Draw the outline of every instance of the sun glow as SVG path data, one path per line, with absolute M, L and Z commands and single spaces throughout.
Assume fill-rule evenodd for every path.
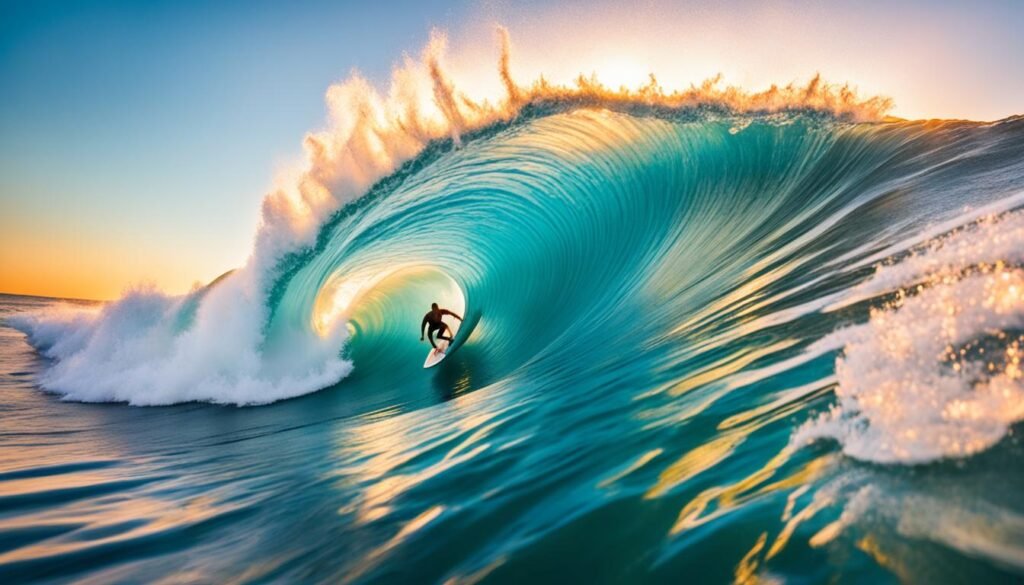
M 366 290 L 372 287 L 375 282 L 379 281 L 383 277 L 357 276 L 345 280 L 331 290 L 321 294 L 315 305 L 313 321 L 316 331 L 322 336 L 327 337 L 341 317 L 347 314 L 354 301 Z
M 651 70 L 639 61 L 626 56 L 615 56 L 602 63 L 593 74 L 602 84 L 612 89 L 635 88 L 642 87 L 650 80 Z

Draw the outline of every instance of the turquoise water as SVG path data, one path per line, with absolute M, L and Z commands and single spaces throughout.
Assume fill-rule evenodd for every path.
M 188 582 L 755 582 L 1016 582 L 1024 576 L 1024 453 L 1017 435 L 1024 415 L 1024 387 L 1015 361 L 1024 321 L 1024 121 L 851 123 L 813 112 L 761 115 L 633 107 L 537 110 L 463 137 L 461 148 L 439 141 L 316 228 L 315 244 L 285 257 L 267 274 L 263 317 L 254 326 L 227 310 L 232 277 L 179 299 L 144 290 L 106 307 L 62 308 L 53 300 L 0 296 L 6 326 L 0 330 L 0 581 L 156 582 L 174 575 Z M 427 372 L 416 326 L 433 300 L 466 314 L 453 354 Z M 235 341 L 253 327 L 261 333 L 255 349 Z

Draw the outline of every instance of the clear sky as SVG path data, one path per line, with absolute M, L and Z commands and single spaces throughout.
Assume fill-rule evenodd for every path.
M 807 78 L 819 71 L 832 82 L 851 82 L 866 94 L 885 94 L 896 100 L 894 114 L 906 117 L 952 117 L 990 120 L 1024 112 L 1024 34 L 1024 2 L 820 2 L 484 2 L 423 0 L 414 2 L 220 2 L 216 1 L 64 2 L 0 0 L 0 292 L 112 299 L 131 283 L 148 282 L 177 293 L 245 262 L 263 198 L 277 169 L 299 157 L 302 134 L 324 122 L 323 91 L 356 68 L 381 85 L 404 52 L 418 54 L 433 27 L 449 32 L 451 69 L 457 85 L 472 92 L 496 92 L 494 24 L 508 26 L 514 43 L 512 73 L 524 84 L 541 72 L 559 82 L 592 71 L 614 83 L 640 82 L 652 70 L 667 87 L 688 85 L 720 72 L 727 81 L 752 89 Z

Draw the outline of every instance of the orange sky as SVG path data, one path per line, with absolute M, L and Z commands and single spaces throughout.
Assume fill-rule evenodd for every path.
M 37 232 L 37 226 L 45 222 L 24 213 L 7 213 L 9 206 L 5 204 L 0 208 L 0 292 L 31 295 L 104 300 L 118 298 L 128 286 L 154 286 L 161 290 L 177 293 L 186 292 L 197 282 L 209 282 L 227 270 L 244 262 L 250 243 L 240 238 L 233 250 L 210 234 L 206 238 L 184 232 L 175 244 L 173 235 L 164 236 L 170 245 L 153 245 L 144 228 L 125 229 L 112 218 L 107 222 L 75 224 L 73 213 L 55 229 Z M 178 225 L 172 223 L 164 227 L 170 232 Z M 205 255 L 212 262 L 196 261 Z M 255 229 L 255 216 L 248 224 Z

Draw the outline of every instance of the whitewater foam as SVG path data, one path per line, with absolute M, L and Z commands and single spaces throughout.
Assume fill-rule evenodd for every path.
M 55 362 L 37 380 L 44 389 L 63 395 L 64 399 L 86 402 L 124 402 L 140 406 L 163 405 L 194 401 L 244 405 L 261 404 L 314 391 L 343 378 L 353 366 L 337 354 L 347 335 L 345 327 L 336 327 L 322 336 L 304 336 L 289 348 L 286 367 L 264 359 L 260 347 L 262 323 L 250 318 L 260 310 L 238 306 L 249 298 L 236 290 L 237 280 L 209 290 L 188 329 L 180 330 L 180 314 L 192 295 L 174 298 L 150 289 L 134 289 L 118 301 L 98 309 L 67 305 L 54 310 L 12 316 L 9 323 L 27 334 L 30 342 Z
M 797 430 L 793 440 L 799 444 L 827 437 L 839 441 L 845 453 L 859 459 L 883 463 L 921 463 L 943 458 L 970 456 L 992 446 L 1008 434 L 1010 425 L 1024 419 L 1024 379 L 1020 365 L 1024 341 L 1024 212 L 1001 217 L 991 217 L 935 240 L 898 263 L 880 266 L 874 276 L 851 293 L 856 298 L 891 290 L 899 282 L 894 298 L 873 310 L 867 323 L 838 330 L 819 341 L 810 351 L 836 347 L 843 348 L 836 362 L 836 404 L 826 413 Z

